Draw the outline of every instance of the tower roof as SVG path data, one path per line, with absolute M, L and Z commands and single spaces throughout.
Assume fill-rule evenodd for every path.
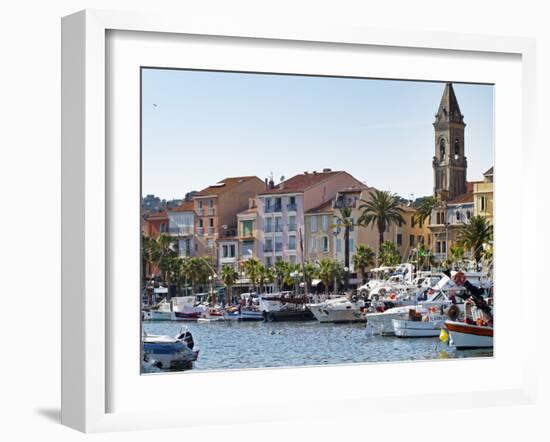
M 463 119 L 453 87 L 452 83 L 446 83 L 446 84 L 440 103 L 439 108 L 436 115 L 436 122 L 449 122 L 464 123 Z

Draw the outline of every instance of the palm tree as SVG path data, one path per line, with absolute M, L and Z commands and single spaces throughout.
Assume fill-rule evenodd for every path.
M 348 284 L 350 263 L 349 236 L 350 232 L 356 224 L 352 216 L 352 211 L 351 207 L 339 207 L 339 213 L 335 215 L 337 223 L 334 225 L 330 226 L 331 228 L 344 229 L 344 266 L 348 269 L 346 272 L 345 284 L 345 288 L 347 291 Z
M 359 207 L 362 213 L 358 220 L 358 224 L 363 225 L 367 227 L 376 225 L 379 233 L 379 252 L 384 242 L 384 233 L 387 228 L 393 224 L 397 224 L 400 226 L 405 223 L 403 216 L 403 211 L 394 195 L 388 191 L 382 191 L 374 189 L 370 193 L 370 200 L 361 200 L 362 203 Z
M 430 266 L 435 264 L 435 261 L 428 248 L 424 244 L 420 244 L 417 250 L 417 261 L 416 263 L 418 270 L 427 270 Z
M 458 243 L 472 251 L 476 264 L 476 268 L 478 268 L 483 254 L 483 247 L 491 242 L 493 238 L 493 227 L 486 218 L 480 215 L 475 215 L 467 223 L 463 225 L 458 233 Z
M 418 224 L 421 228 L 425 220 L 430 217 L 433 209 L 436 203 L 436 198 L 432 196 L 424 198 L 423 199 L 420 204 L 416 209 L 415 215 L 413 217 L 414 222 Z
M 398 264 L 401 262 L 401 258 L 399 254 L 398 250 L 396 246 L 393 242 L 389 241 L 384 241 L 380 247 L 379 258 L 379 265 L 393 266 Z
M 279 260 L 274 263 L 274 269 L 273 269 L 275 277 L 279 290 L 283 289 L 283 282 L 285 278 L 285 274 L 287 273 L 287 263 L 281 260 Z
M 334 261 L 330 259 L 322 259 L 319 263 L 317 270 L 317 277 L 322 281 L 325 288 L 325 295 L 328 295 L 328 288 L 331 283 L 334 279 L 334 271 L 335 267 L 334 265 Z
M 192 257 L 187 260 L 186 266 L 189 278 L 191 279 L 193 292 L 195 295 L 196 291 L 197 285 L 201 285 L 205 284 L 209 277 L 212 273 L 211 269 L 206 260 L 202 257 Z
M 305 285 L 306 283 L 307 293 L 310 293 L 312 281 L 315 276 L 316 272 L 316 267 L 313 263 L 305 262 L 302 269 L 303 270 Z
M 237 281 L 238 275 L 233 266 L 229 265 L 224 265 L 221 270 L 220 274 L 220 278 L 224 284 L 226 288 L 226 304 L 230 304 L 231 300 L 232 291 L 232 287 L 235 283 Z
M 253 257 L 244 262 L 244 271 L 247 277 L 253 285 L 253 291 L 257 293 L 257 287 L 260 277 L 261 270 L 262 264 L 257 259 Z
M 366 269 L 371 268 L 375 263 L 375 252 L 369 247 L 361 244 L 356 246 L 355 254 L 352 259 L 353 264 L 355 269 L 360 273 L 362 280 L 365 277 Z
M 449 251 L 448 264 L 451 266 L 456 267 L 457 264 L 461 263 L 464 259 L 464 255 L 465 253 L 464 248 L 459 245 L 455 245 L 450 247 Z
M 264 265 L 260 264 L 259 268 L 258 277 L 258 282 L 260 286 L 260 292 L 265 292 L 266 290 L 266 285 L 273 282 L 275 277 L 275 275 L 273 269 L 265 267 Z

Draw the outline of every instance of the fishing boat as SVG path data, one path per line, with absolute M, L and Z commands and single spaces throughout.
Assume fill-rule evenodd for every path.
M 345 296 L 318 303 L 311 304 L 307 304 L 307 307 L 319 322 L 324 323 L 343 323 L 366 322 L 365 311 L 364 312 L 365 304 L 364 300 L 352 301 Z
M 185 332 L 175 337 L 164 335 L 149 335 L 144 333 L 142 337 L 144 360 L 155 360 L 155 366 L 161 369 L 187 369 L 192 368 L 192 363 L 197 360 L 199 354 L 199 350 L 195 350 L 191 334 L 189 332 Z
M 172 314 L 171 303 L 164 299 L 160 302 L 154 307 L 147 311 L 144 311 L 144 320 L 155 321 L 163 321 L 172 319 Z
M 493 348 L 493 327 L 480 325 L 475 325 L 462 322 L 448 320 L 444 322 L 450 336 L 450 344 L 455 346 L 458 349 L 489 348 Z
M 241 299 L 241 303 L 238 307 L 240 321 L 264 321 L 264 315 L 260 307 L 260 300 L 259 296 L 255 293 L 243 293 L 240 295 Z
M 425 316 L 414 310 L 409 311 L 409 319 L 393 319 L 392 322 L 395 336 L 402 338 L 421 337 L 438 337 L 441 332 L 441 328 L 445 328 L 445 323 L 446 317 L 442 315 L 433 316 L 435 308 L 430 308 Z
M 170 319 L 180 321 L 196 321 L 203 316 L 207 309 L 204 305 L 198 305 L 195 296 L 186 296 L 182 297 L 175 297 L 171 299 L 172 315 Z
M 270 322 L 283 321 L 296 321 L 315 320 L 313 313 L 307 307 L 308 298 L 302 295 L 297 295 L 291 292 L 279 292 L 279 293 L 260 295 L 259 302 L 259 306 L 265 320 Z

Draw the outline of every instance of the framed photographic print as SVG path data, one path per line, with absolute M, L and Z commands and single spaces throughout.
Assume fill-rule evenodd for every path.
M 178 23 L 167 18 L 88 10 L 63 19 L 63 423 L 83 432 L 287 419 L 433 408 L 442 399 L 452 408 L 533 401 L 534 341 L 514 332 L 514 325 L 528 314 L 517 307 L 536 284 L 524 264 L 532 246 L 525 240 L 527 221 L 506 215 L 509 202 L 527 206 L 536 197 L 513 178 L 527 175 L 532 159 L 533 42 L 526 39 L 313 27 L 268 29 L 242 24 Z M 505 281 L 510 273 L 525 281 L 520 293 Z M 512 230 L 521 245 L 505 240 Z

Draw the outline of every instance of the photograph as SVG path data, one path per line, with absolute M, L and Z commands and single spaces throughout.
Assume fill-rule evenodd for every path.
M 402 362 L 493 357 L 494 317 L 493 257 L 494 143 L 494 85 L 473 83 L 141 67 L 141 203 L 140 220 L 141 250 L 140 301 L 141 327 L 141 374 Z

